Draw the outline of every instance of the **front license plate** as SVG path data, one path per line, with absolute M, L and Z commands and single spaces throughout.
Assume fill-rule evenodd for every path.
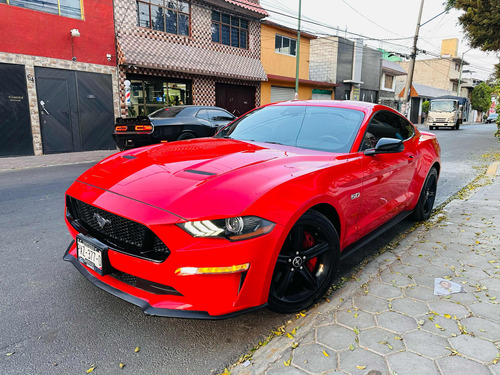
M 105 275 L 105 267 L 103 266 L 106 262 L 107 251 L 107 247 L 103 244 L 98 241 L 79 234 L 76 239 L 77 247 L 77 257 L 80 262 L 93 270 L 101 275 Z

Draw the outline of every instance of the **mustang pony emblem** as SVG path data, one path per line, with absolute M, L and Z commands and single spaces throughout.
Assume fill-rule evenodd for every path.
M 95 218 L 97 222 L 100 227 L 101 228 L 105 228 L 103 227 L 107 224 L 111 224 L 111 221 L 107 219 L 106 219 L 98 214 L 99 213 L 94 213 L 93 216 L 93 218 Z

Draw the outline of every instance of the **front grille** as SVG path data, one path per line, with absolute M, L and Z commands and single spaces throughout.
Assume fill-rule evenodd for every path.
M 144 279 L 134 276 L 120 271 L 116 271 L 111 274 L 111 276 L 127 284 L 146 291 L 155 294 L 160 294 L 184 296 L 173 287 L 157 283 Z
M 139 223 L 101 209 L 68 196 L 67 199 L 68 219 L 76 230 L 81 231 L 81 229 L 105 244 L 119 251 L 132 255 L 155 261 L 163 261 L 169 256 L 170 252 L 164 243 L 147 227 Z

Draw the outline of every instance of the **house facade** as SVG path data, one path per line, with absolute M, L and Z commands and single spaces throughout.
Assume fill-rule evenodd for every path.
M 398 64 L 396 62 L 384 59 L 382 61 L 382 74 L 380 84 L 380 94 L 379 103 L 388 106 L 394 109 L 399 110 L 399 106 L 400 102 L 397 94 L 396 87 L 396 77 L 406 77 L 407 75 L 406 71 Z
M 111 149 L 115 147 L 111 136 L 114 118 L 119 112 L 115 44 L 112 0 L 75 0 L 64 2 L 42 2 L 31 0 L 0 0 L 0 27 L 2 31 L 0 38 L 0 121 L 0 156 L 35 155 L 64 152 L 104 149 Z
M 310 79 L 335 83 L 339 86 L 335 88 L 335 99 L 353 100 L 366 101 L 376 103 L 379 101 L 380 86 L 380 81 L 382 73 L 382 52 L 368 47 L 364 46 L 361 40 L 354 41 L 344 38 L 336 36 L 329 36 L 311 40 Z
M 261 91 L 260 84 L 266 77 L 260 58 L 260 19 L 268 15 L 256 0 L 115 0 L 115 18 L 118 61 L 121 116 L 146 115 L 161 107 L 182 104 L 215 105 L 225 108 L 236 115 L 240 115 L 260 104 Z
M 298 99 L 304 100 L 315 99 L 332 99 L 335 85 L 330 82 L 316 81 L 309 79 L 310 41 L 317 37 L 305 32 L 300 32 L 300 53 L 298 49 L 297 31 L 270 21 L 263 21 L 261 25 L 261 60 L 266 73 L 268 80 L 261 83 L 261 105 L 286 100 L 295 99 L 296 69 L 297 55 L 299 55 L 299 68 Z

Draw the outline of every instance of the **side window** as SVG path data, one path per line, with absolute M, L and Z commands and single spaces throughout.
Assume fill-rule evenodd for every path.
M 203 120 L 208 120 L 208 114 L 207 109 L 201 109 L 197 112 L 196 117 L 198 118 L 205 119 Z
M 407 139 L 414 134 L 410 135 L 410 129 L 408 129 L 412 126 L 399 116 L 389 111 L 380 111 L 373 116 L 367 129 L 360 148 L 361 151 L 375 147 L 378 141 L 382 138 L 393 138 L 403 140 Z M 413 133 L 413 127 L 411 131 Z
M 208 112 L 208 116 L 210 120 L 215 121 L 228 121 L 233 119 L 233 116 L 232 116 L 228 113 L 224 111 L 215 109 L 209 109 Z
M 415 130 L 412 124 L 402 117 L 400 117 L 400 120 L 404 137 L 405 140 L 411 138 L 415 135 Z

